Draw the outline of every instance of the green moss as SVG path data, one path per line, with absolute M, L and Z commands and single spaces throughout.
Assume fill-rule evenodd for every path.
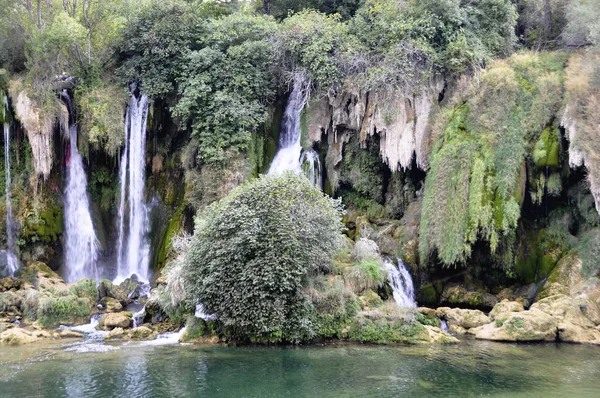
M 80 298 L 86 298 L 90 300 L 90 302 L 95 302 L 98 298 L 98 290 L 94 281 L 89 279 L 84 279 L 78 281 L 74 284 L 69 287 L 69 291 L 74 295 Z
M 423 284 L 420 288 L 418 293 L 417 300 L 420 305 L 427 306 L 437 306 L 439 298 L 438 293 L 437 293 L 433 284 L 429 283 L 427 284 Z
M 170 219 L 165 232 L 162 239 L 161 239 L 159 248 L 157 252 L 157 260 L 155 264 L 155 270 L 162 270 L 166 263 L 167 256 L 171 249 L 172 245 L 172 240 L 179 231 L 181 227 L 181 223 L 185 206 L 186 205 L 181 205 L 175 213 Z
M 518 330 L 516 329 L 521 329 L 525 326 L 524 319 L 520 317 L 515 317 L 504 323 L 506 327 L 506 329 L 509 334 L 513 334 Z
M 37 318 L 42 325 L 47 328 L 59 326 L 61 324 L 72 324 L 82 322 L 87 320 L 91 313 L 91 309 L 92 302 L 87 298 L 83 298 L 72 295 L 57 297 L 46 297 L 40 298 L 37 314 Z
M 347 332 L 347 340 L 365 343 L 387 344 L 392 343 L 402 343 L 413 344 L 429 341 L 427 332 L 423 325 L 417 322 L 413 323 L 408 323 L 401 321 L 392 322 L 384 319 L 378 320 L 372 320 L 361 318 L 353 322 L 350 326 Z
M 420 313 L 417 313 L 416 318 L 419 323 L 423 325 L 430 326 L 439 327 L 441 323 L 440 319 L 436 317 L 430 317 Z

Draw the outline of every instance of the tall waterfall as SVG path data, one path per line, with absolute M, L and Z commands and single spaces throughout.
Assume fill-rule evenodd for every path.
M 71 108 L 71 101 L 67 91 L 63 90 L 62 95 L 69 109 L 69 123 L 70 155 L 67 161 L 67 184 L 64 196 L 65 204 L 65 221 L 66 243 L 65 266 L 65 280 L 70 283 L 85 278 L 98 280 L 98 272 L 96 263 L 98 254 L 98 242 L 93 225 L 87 191 L 87 179 L 81 155 L 78 151 L 77 142 L 78 131 Z
M 11 124 L 6 122 L 7 114 L 9 105 L 8 103 L 8 99 L 5 94 L 4 99 L 4 106 L 3 110 L 4 130 L 5 176 L 6 223 L 7 247 L 5 251 L 6 255 L 6 269 L 9 275 L 12 276 L 19 266 L 18 261 L 16 256 L 12 210 L 11 191 L 11 177 L 10 154 L 10 136 Z
M 300 127 L 301 113 L 308 100 L 310 93 L 310 88 L 309 83 L 306 78 L 301 75 L 297 75 L 294 81 L 293 89 L 288 100 L 282 122 L 279 144 L 279 149 L 269 169 L 268 174 L 274 174 L 287 171 L 302 172 L 300 159 L 302 150 L 301 141 L 301 129 Z
M 412 279 L 409 273 L 401 259 L 398 259 L 398 267 L 387 259 L 384 263 L 384 267 L 388 273 L 390 284 L 393 290 L 393 297 L 398 306 L 408 308 L 416 308 L 416 303 L 414 297 L 414 288 Z
M 119 229 L 117 262 L 118 266 L 116 281 L 121 281 L 135 274 L 140 281 L 149 282 L 149 243 L 147 237 L 149 225 L 148 218 L 148 209 L 144 201 L 146 128 L 149 100 L 147 96 L 141 94 L 138 98 L 132 93 L 130 104 L 127 111 L 125 125 L 125 148 L 121 159 L 120 178 L 120 204 L 118 216 L 118 225 Z

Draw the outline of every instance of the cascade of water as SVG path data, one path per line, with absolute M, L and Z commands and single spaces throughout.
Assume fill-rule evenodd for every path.
M 6 211 L 6 234 L 7 238 L 6 261 L 6 268 L 9 276 L 13 276 L 19 265 L 16 255 L 14 235 L 14 231 L 12 213 L 11 188 L 10 143 L 10 136 L 11 124 L 6 122 L 9 103 L 6 94 L 4 97 L 4 106 L 3 110 L 4 130 L 5 176 L 5 189 Z
M 70 118 L 69 122 L 70 152 L 67 169 L 67 185 L 65 191 L 65 228 L 66 236 L 65 269 L 65 280 L 70 283 L 80 279 L 86 278 L 98 280 L 98 273 L 96 263 L 98 252 L 98 242 L 92 220 L 87 192 L 87 179 L 82 159 L 77 147 L 77 129 L 72 112 L 70 98 L 66 90 L 63 90 L 62 96 L 68 106 Z
M 149 100 L 145 95 L 136 96 L 132 94 L 130 104 L 127 111 L 125 125 L 125 149 L 122 156 L 120 174 L 120 192 L 121 192 L 118 227 L 119 231 L 117 261 L 118 267 L 115 282 L 119 282 L 133 275 L 137 276 L 140 281 L 148 282 L 149 278 L 148 271 L 150 247 L 147 237 L 148 229 L 148 210 L 144 200 L 146 128 Z
M 401 259 L 398 259 L 398 268 L 390 261 L 384 261 L 384 267 L 388 274 L 390 284 L 393 290 L 393 297 L 398 306 L 408 308 L 416 308 L 416 303 L 414 299 L 414 288 L 412 279 L 409 273 Z
M 301 144 L 301 132 L 300 125 L 301 113 L 308 100 L 310 93 L 310 88 L 309 83 L 305 77 L 299 74 L 295 78 L 292 92 L 288 100 L 282 122 L 279 144 L 279 149 L 269 169 L 268 174 L 274 174 L 288 171 L 301 172 L 300 158 L 302 149 Z
M 312 185 L 317 187 L 322 188 L 322 173 L 320 160 L 317 152 L 311 149 L 303 152 L 300 161 L 301 167 L 304 173 L 307 177 Z

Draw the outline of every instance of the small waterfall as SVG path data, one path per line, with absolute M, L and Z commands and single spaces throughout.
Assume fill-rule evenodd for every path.
M 6 122 L 7 114 L 9 107 L 7 95 L 4 95 L 4 106 L 3 110 L 4 130 L 5 178 L 6 223 L 7 248 L 5 252 L 6 254 L 6 269 L 9 276 L 13 276 L 19 266 L 16 254 L 16 249 L 14 237 L 14 229 L 12 212 L 11 189 L 11 176 L 10 153 L 10 136 L 11 124 Z
M 120 204 L 118 216 L 118 246 L 117 261 L 118 267 L 115 282 L 119 282 L 134 275 L 141 281 L 148 282 L 149 250 L 149 243 L 147 237 L 149 224 L 148 219 L 148 209 L 144 200 L 145 176 L 145 165 L 146 129 L 149 101 L 148 97 L 140 94 L 139 98 L 132 94 L 125 121 L 125 148 L 122 155 L 120 173 Z
M 195 308 L 195 311 L 194 316 L 197 318 L 204 320 L 204 321 L 215 320 L 217 319 L 216 315 L 212 314 L 209 314 L 205 313 L 205 310 L 203 305 L 201 304 L 197 304 Z
M 310 93 L 310 85 L 307 79 L 303 76 L 299 74 L 295 78 L 292 93 L 290 94 L 283 118 L 280 134 L 279 149 L 269 169 L 268 174 L 274 174 L 288 171 L 301 172 L 301 165 L 300 161 L 302 149 L 301 144 L 301 129 L 300 127 L 301 113 L 308 100 Z
M 300 162 L 302 170 L 309 180 L 312 185 L 317 187 L 322 188 L 322 172 L 320 160 L 317 152 L 312 149 L 308 150 L 309 151 L 304 151 L 301 157 Z
M 71 107 L 71 101 L 67 91 L 63 90 L 62 96 L 68 106 L 69 114 L 70 155 L 67 161 L 67 185 L 65 191 L 65 220 L 66 242 L 65 265 L 65 280 L 69 283 L 85 278 L 98 280 L 98 273 L 96 263 L 98 252 L 98 242 L 95 232 L 90 211 L 89 199 L 87 193 L 87 179 L 82 159 L 77 147 L 77 137 L 78 133 Z
M 409 273 L 401 259 L 398 259 L 398 267 L 388 260 L 384 261 L 384 267 L 388 274 L 390 284 L 393 290 L 393 297 L 398 306 L 408 308 L 416 308 L 416 303 L 414 297 L 414 288 L 412 279 Z

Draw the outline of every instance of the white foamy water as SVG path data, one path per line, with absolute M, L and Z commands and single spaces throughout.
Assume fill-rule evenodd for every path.
M 144 199 L 145 183 L 145 160 L 146 130 L 149 100 L 147 96 L 141 94 L 139 98 L 132 94 L 125 121 L 125 148 L 121 158 L 120 179 L 120 205 L 118 215 L 117 274 L 115 283 L 119 283 L 135 274 L 139 280 L 147 283 L 149 279 L 149 243 L 147 235 L 149 231 L 148 209 Z
M 65 213 L 64 217 L 66 238 L 65 251 L 65 280 L 69 283 L 86 278 L 98 280 L 98 272 L 96 264 L 98 253 L 98 242 L 93 225 L 87 191 L 87 179 L 82 158 L 77 147 L 77 124 L 70 122 L 69 130 L 70 140 L 70 155 L 67 168 L 67 183 L 64 194 Z M 62 95 L 67 103 L 72 121 L 73 119 L 69 96 L 65 89 Z
M 186 327 L 183 328 L 177 332 L 169 332 L 162 334 L 156 336 L 154 340 L 143 341 L 139 344 L 144 345 L 156 346 L 167 345 L 172 345 L 179 344 L 181 338 L 184 334 L 186 330 Z
M 406 308 L 416 308 L 416 303 L 414 297 L 414 288 L 412 279 L 409 273 L 401 259 L 398 259 L 398 267 L 387 259 L 384 263 L 384 267 L 388 274 L 389 281 L 393 291 L 393 297 L 398 306 Z
M 4 138 L 5 170 L 5 193 L 6 227 L 7 247 L 4 252 L 6 260 L 5 268 L 9 276 L 13 276 L 15 271 L 20 267 L 16 255 L 16 249 L 14 237 L 14 229 L 12 209 L 11 186 L 10 140 L 11 124 L 6 122 L 8 109 L 9 105 L 7 96 L 4 95 L 3 119 Z

